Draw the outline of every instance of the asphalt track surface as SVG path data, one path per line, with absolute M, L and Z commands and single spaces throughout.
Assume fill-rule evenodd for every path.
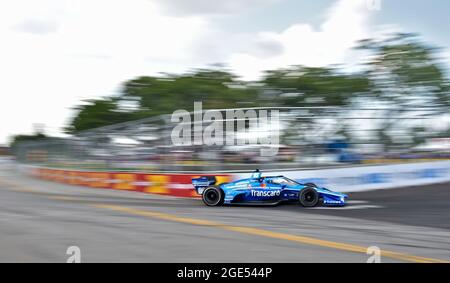
M 329 209 L 325 208 L 307 209 L 294 205 L 283 205 L 276 207 L 229 207 L 207 208 L 199 200 L 174 198 L 130 192 L 88 188 L 65 185 L 33 179 L 5 166 L 0 166 L 0 262 L 66 262 L 69 256 L 66 252 L 69 246 L 78 246 L 81 250 L 81 262 L 271 262 L 366 262 L 369 257 L 366 253 L 367 247 L 376 246 L 382 250 L 381 262 L 431 262 L 450 261 L 450 184 L 352 194 L 349 206 L 342 209 Z

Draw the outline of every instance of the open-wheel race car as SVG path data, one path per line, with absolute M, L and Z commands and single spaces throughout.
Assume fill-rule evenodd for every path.
M 276 205 L 285 202 L 298 202 L 302 207 L 333 206 L 338 207 L 345 206 L 348 196 L 342 193 L 334 192 L 326 188 L 319 187 L 312 183 L 303 184 L 283 176 L 277 176 L 263 177 L 260 171 L 256 170 L 252 175 L 251 178 L 243 179 L 228 183 L 218 184 L 214 176 L 206 176 L 192 179 L 192 183 L 198 194 L 202 196 L 203 202 L 208 206 L 233 205 L 231 204 L 246 205 Z

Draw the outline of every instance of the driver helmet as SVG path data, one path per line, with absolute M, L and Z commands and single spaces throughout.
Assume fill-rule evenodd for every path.
M 252 175 L 252 178 L 257 179 L 261 179 L 261 175 L 262 175 L 259 169 L 256 169 Z

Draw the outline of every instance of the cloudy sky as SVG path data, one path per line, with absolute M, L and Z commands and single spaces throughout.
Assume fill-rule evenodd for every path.
M 216 63 L 225 63 L 246 81 L 258 78 L 262 71 L 296 64 L 315 66 L 342 63 L 352 66 L 358 56 L 351 49 L 357 40 L 378 35 L 388 30 L 420 33 L 427 41 L 444 48 L 444 53 L 450 61 L 449 18 L 450 2 L 439 0 L 381 0 L 380 6 L 373 0 L 228 0 L 224 1 L 196 0 L 16 0 L 0 2 L 0 144 L 6 143 L 11 135 L 22 133 L 31 133 L 35 124 L 45 125 L 46 133 L 57 135 L 74 113 L 69 109 L 85 98 L 95 98 L 117 93 L 122 82 L 140 75 L 154 75 L 160 72 L 182 72 Z

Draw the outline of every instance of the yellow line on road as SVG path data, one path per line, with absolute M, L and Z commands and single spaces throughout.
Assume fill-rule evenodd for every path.
M 183 217 L 170 214 L 130 208 L 122 206 L 101 204 L 95 204 L 94 207 L 136 215 L 151 218 L 166 220 L 181 223 L 203 226 L 214 227 L 225 230 L 251 235 L 255 235 L 268 238 L 277 239 L 300 243 L 310 245 L 336 249 L 349 252 L 360 253 L 366 254 L 367 250 L 367 247 L 317 239 L 315 238 L 295 235 L 254 228 L 228 225 L 212 221 Z M 417 256 L 385 250 L 381 250 L 381 256 L 408 262 L 423 263 L 450 263 L 450 261 Z

